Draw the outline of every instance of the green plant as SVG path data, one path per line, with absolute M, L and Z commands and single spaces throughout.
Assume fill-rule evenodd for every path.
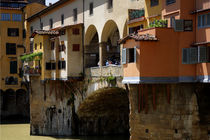
M 154 21 L 150 23 L 149 27 L 151 28 L 152 27 L 167 27 L 167 20 L 154 20 Z
M 40 52 L 35 52 L 37 53 L 27 54 L 22 56 L 19 58 L 23 61 L 29 61 L 38 60 L 42 59 L 42 54 L 44 53 Z M 37 59 L 37 57 L 38 57 L 38 58 Z

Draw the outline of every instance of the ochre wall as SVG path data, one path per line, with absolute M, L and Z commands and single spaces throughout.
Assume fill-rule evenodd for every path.
M 1 89 L 5 90 L 10 88 L 16 90 L 20 88 L 21 80 L 21 79 L 18 74 L 19 74 L 19 70 L 20 62 L 19 55 L 23 53 L 24 53 L 24 48 L 18 48 L 17 45 L 22 45 L 23 43 L 22 30 L 23 32 L 23 25 L 22 21 L 12 21 L 12 13 L 19 14 L 23 15 L 22 14 L 21 10 L 11 10 L 1 9 L 1 13 L 9 13 L 10 15 L 10 21 L 0 21 L 0 43 L 1 48 L 0 51 L 0 89 Z M 6 55 L 6 43 L 16 43 L 16 55 Z M 18 78 L 18 85 L 5 85 L 5 78 L 11 76 L 13 76 L 17 78 Z M 10 74 L 10 61 L 14 61 L 12 60 L 17 60 L 17 74 Z M 18 28 L 19 30 L 19 36 L 15 37 L 9 37 L 8 34 L 8 28 Z M 22 19 L 23 21 L 23 18 Z

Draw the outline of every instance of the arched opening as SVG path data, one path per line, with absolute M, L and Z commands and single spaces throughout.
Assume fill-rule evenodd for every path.
M 90 25 L 87 30 L 85 36 L 85 67 L 87 68 L 91 67 L 95 67 L 98 66 L 99 58 L 99 42 L 98 33 L 95 26 L 94 25 Z
M 7 89 L 3 95 L 3 102 L 4 100 L 3 105 L 3 109 L 5 112 L 6 110 L 5 115 L 7 114 L 8 115 L 12 115 L 16 114 L 16 94 L 14 90 L 12 89 Z
M 94 92 L 84 100 L 84 101 L 79 107 L 77 112 L 79 120 L 79 134 L 82 135 L 122 135 L 129 136 L 129 103 L 128 96 L 126 90 L 121 88 L 115 87 L 111 87 L 107 88 L 103 88 L 98 90 Z
M 29 95 L 28 95 L 26 90 L 22 89 L 18 89 L 16 92 L 16 103 L 17 113 L 19 114 L 16 114 L 22 117 L 25 117 L 29 116 Z
M 118 41 L 120 38 L 119 30 L 116 23 L 112 20 L 108 20 L 110 21 L 107 21 L 103 28 L 101 40 L 104 44 L 104 46 L 102 48 L 102 64 L 103 66 L 114 65 L 120 65 L 120 44 L 119 46 Z
M 2 90 L 0 90 L 0 110 L 2 113 L 3 105 L 3 100 L 4 102 L 3 97 L 4 91 Z

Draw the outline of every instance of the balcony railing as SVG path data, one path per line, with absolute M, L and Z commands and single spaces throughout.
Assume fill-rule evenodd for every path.
M 28 68 L 24 69 L 24 75 L 36 76 L 40 76 L 41 74 L 41 69 L 39 68 Z

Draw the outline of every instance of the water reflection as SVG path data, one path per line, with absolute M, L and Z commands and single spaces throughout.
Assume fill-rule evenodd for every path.
M 129 136 L 93 136 L 75 137 L 56 137 L 38 136 L 30 136 L 30 124 L 1 124 L 0 127 L 0 140 L 129 140 Z

